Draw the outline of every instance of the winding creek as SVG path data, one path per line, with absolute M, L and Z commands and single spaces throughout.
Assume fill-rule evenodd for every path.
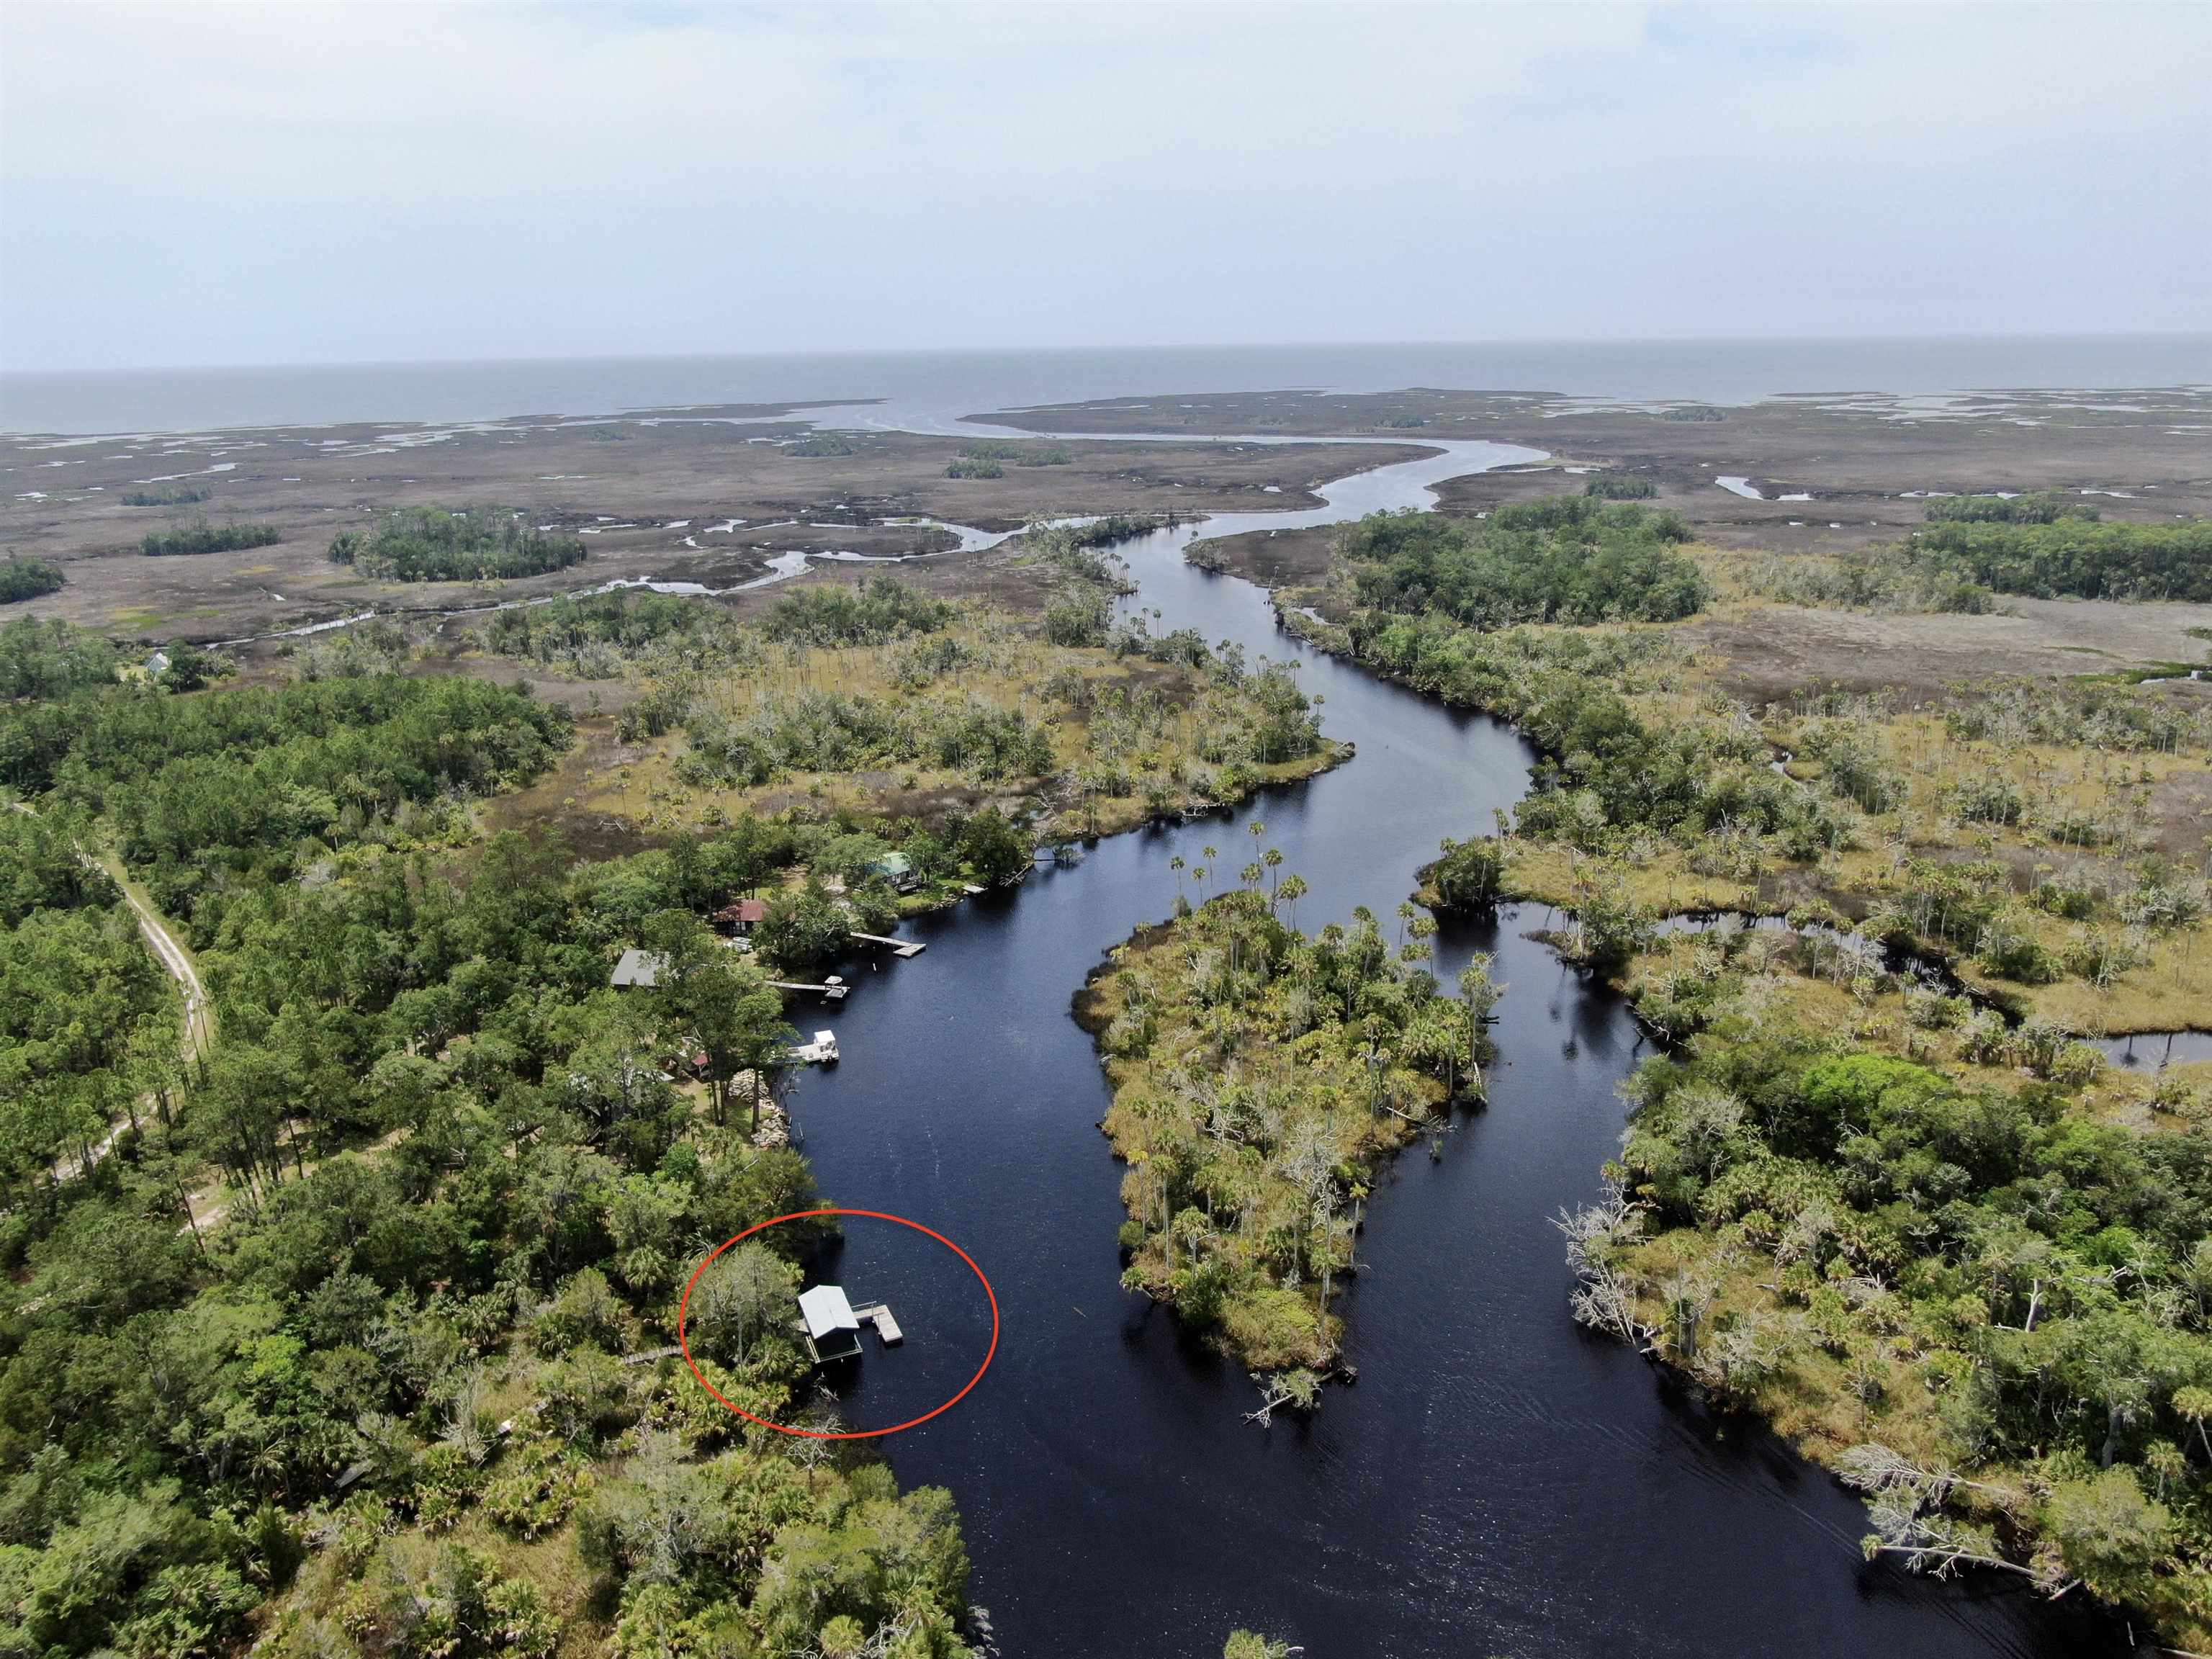
M 1375 1195 L 1358 1254 L 1367 1272 L 1342 1300 L 1358 1384 L 1330 1389 L 1311 1422 L 1245 1423 L 1257 1395 L 1245 1375 L 1179 1334 L 1170 1316 L 1119 1288 L 1120 1170 L 1096 1127 L 1109 1098 L 1090 1041 L 1068 1016 L 1069 1000 L 1106 950 L 1171 908 L 1170 859 L 1246 860 L 1254 819 L 1311 886 L 1298 920 L 1310 930 L 1364 903 L 1387 921 L 1442 836 L 1486 829 L 1524 792 L 1531 755 L 1508 727 L 1451 712 L 1333 659 L 1310 657 L 1301 672 L 1332 736 L 1358 744 L 1353 763 L 1218 818 L 1106 840 L 1083 861 L 908 927 L 928 954 L 878 971 L 855 964 L 856 991 L 832 1018 L 794 1009 L 799 1025 L 835 1024 L 844 1060 L 801 1081 L 795 1116 L 830 1201 L 908 1215 L 956 1239 L 992 1279 L 1002 1325 L 994 1364 L 961 1406 L 884 1443 L 903 1483 L 944 1484 L 957 1498 L 974 1565 L 973 1592 L 1008 1659 L 1212 1656 L 1237 1623 L 1279 1633 L 1321 1659 L 1510 1655 L 2084 1655 L 2126 1651 L 2118 1626 L 1990 1582 L 1942 1585 L 1861 1561 L 1858 1504 L 1753 1425 L 1717 1420 L 1643 1358 L 1571 1323 L 1556 1209 L 1587 1198 L 1623 1127 L 1616 1085 L 1642 1051 L 1621 1001 L 1570 975 L 1514 914 L 1439 936 L 1437 971 L 1449 976 L 1474 949 L 1493 950 L 1504 981 L 1492 1104 L 1461 1120 L 1436 1158 L 1411 1149 Z M 844 1404 L 858 1425 L 900 1422 L 946 1398 L 969 1376 L 990 1338 L 990 1315 L 965 1267 L 902 1228 L 857 1220 L 835 1268 L 856 1297 L 892 1303 L 908 1340 L 895 1354 L 870 1346 Z M 1258 656 L 1297 654 L 1258 587 L 1186 566 L 1187 527 L 1125 545 L 1140 606 Z M 1429 484 L 1530 453 L 1484 443 L 1338 480 L 1318 510 L 1212 519 L 1206 535 L 1326 522 L 1433 501 Z

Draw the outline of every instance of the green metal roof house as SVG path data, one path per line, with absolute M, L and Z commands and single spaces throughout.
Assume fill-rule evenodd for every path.
M 920 878 L 908 857 L 902 853 L 893 851 L 873 861 L 869 867 L 871 873 L 884 878 L 901 892 L 910 891 L 920 885 Z

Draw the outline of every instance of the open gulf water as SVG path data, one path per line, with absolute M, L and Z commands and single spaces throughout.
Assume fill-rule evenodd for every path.
M 587 415 L 697 404 L 875 401 L 866 418 L 899 429 L 932 431 L 976 412 L 1114 397 L 1305 388 L 1356 392 L 1427 386 L 1738 404 L 1783 394 L 1935 394 L 1984 388 L 2114 388 L 2212 384 L 2212 334 L 2027 337 L 1380 344 L 1010 351 L 954 351 L 370 364 L 0 374 L 0 432 L 80 434 L 277 424 L 485 420 L 522 415 Z

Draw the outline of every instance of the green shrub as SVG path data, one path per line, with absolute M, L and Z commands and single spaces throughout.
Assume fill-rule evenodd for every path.
M 513 509 L 482 507 L 450 510 L 429 506 L 398 508 L 383 515 L 368 532 L 343 532 L 331 541 L 327 556 L 374 579 L 411 582 L 496 580 L 544 574 L 580 562 L 587 555 L 580 538 L 537 529 Z
M 191 556 L 271 545 L 283 539 L 282 532 L 273 526 L 237 523 L 212 525 L 202 519 L 176 529 L 147 534 L 141 542 L 141 552 L 147 556 Z
M 1498 508 L 1486 520 L 1468 523 L 1413 512 L 1371 515 L 1343 532 L 1339 550 L 1353 566 L 1358 598 L 1366 605 L 1396 612 L 1438 614 L 1471 627 L 1495 629 L 1522 623 L 1590 623 L 1620 620 L 1670 621 L 1694 614 L 1706 605 L 1710 591 L 1696 564 L 1672 550 L 1689 535 L 1678 516 L 1584 495 L 1554 496 Z
M 0 605 L 43 596 L 60 590 L 66 579 L 61 567 L 49 561 L 15 555 L 0 562 Z
M 1584 484 L 1584 495 L 1594 498 L 1614 501 L 1630 501 L 1652 499 L 1659 494 L 1658 486 L 1653 480 L 1639 477 L 1607 474 L 1592 477 Z

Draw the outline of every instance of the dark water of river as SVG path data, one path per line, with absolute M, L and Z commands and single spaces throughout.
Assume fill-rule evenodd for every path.
M 1461 1659 L 1461 1656 L 2081 1656 L 2124 1651 L 2117 1627 L 1993 1583 L 1941 1586 L 1859 1559 L 1864 1512 L 1844 1492 L 1753 1425 L 1716 1420 L 1642 1358 L 1572 1324 L 1556 1209 L 1587 1199 L 1623 1125 L 1615 1085 L 1639 1055 L 1638 1031 L 1616 997 L 1588 988 L 1521 933 L 1542 918 L 1512 915 L 1438 939 L 1440 975 L 1487 948 L 1506 981 L 1491 1106 L 1462 1120 L 1438 1161 L 1413 1149 L 1376 1195 L 1359 1251 L 1367 1273 L 1343 1301 L 1358 1385 L 1330 1389 L 1311 1423 L 1247 1424 L 1255 1387 L 1118 1284 L 1119 1170 L 1096 1127 L 1109 1101 L 1091 1042 L 1068 1017 L 1069 999 L 1106 949 L 1172 906 L 1171 854 L 1232 871 L 1251 858 L 1253 819 L 1312 886 L 1297 919 L 1309 930 L 1364 902 L 1388 922 L 1441 836 L 1483 830 L 1524 790 L 1529 754 L 1507 727 L 1449 712 L 1328 658 L 1303 669 L 1333 735 L 1357 742 L 1354 763 L 1221 819 L 1107 840 L 1084 861 L 913 927 L 928 953 L 871 973 L 833 1019 L 846 1058 L 804 1080 L 796 1106 L 808 1153 L 832 1202 L 902 1212 L 957 1239 L 993 1279 L 1004 1321 L 996 1363 L 961 1407 L 886 1443 L 902 1482 L 945 1484 L 957 1496 L 975 1565 L 974 1589 L 1010 1659 L 1211 1656 L 1237 1623 L 1279 1633 L 1319 1659 Z M 974 1370 L 989 1323 L 972 1276 L 939 1247 L 886 1224 L 856 1222 L 835 1271 L 857 1297 L 890 1301 L 908 1335 L 896 1353 L 869 1347 L 845 1404 L 860 1425 L 894 1423 L 945 1398 Z M 1257 588 L 1182 564 L 1183 530 L 1129 546 L 1143 605 L 1257 656 L 1292 654 Z M 1513 457 L 1492 446 L 1344 481 L 1326 517 L 1425 501 L 1421 483 Z M 1295 520 L 1255 516 L 1208 525 L 1211 534 Z

